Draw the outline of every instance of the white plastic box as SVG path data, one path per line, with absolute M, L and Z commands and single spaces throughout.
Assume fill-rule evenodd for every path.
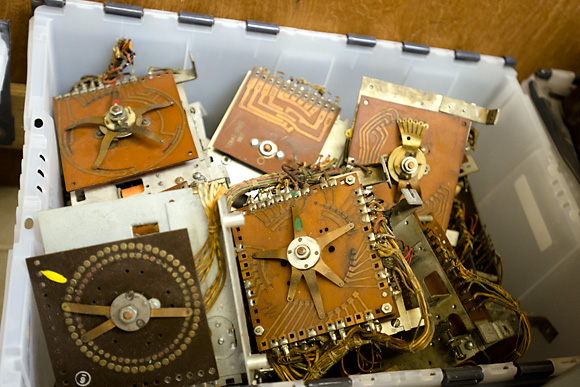
M 534 328 L 532 347 L 526 359 L 534 360 L 579 354 L 580 338 L 575 327 L 579 308 L 580 274 L 580 188 L 560 159 L 528 97 L 523 93 L 513 69 L 506 66 L 503 58 L 482 56 L 478 62 L 456 60 L 453 51 L 434 48 L 426 55 L 403 51 L 402 43 L 377 40 L 374 47 L 347 44 L 347 36 L 284 28 L 274 35 L 247 31 L 245 22 L 217 18 L 211 26 L 180 23 L 178 14 L 146 9 L 140 18 L 106 14 L 101 3 L 68 0 L 63 8 L 40 6 L 30 24 L 27 93 L 24 122 L 26 131 L 14 248 L 10 254 L 0 337 L 0 386 L 52 386 L 53 376 L 30 287 L 25 258 L 44 253 L 37 223 L 37 211 L 63 206 L 59 159 L 52 115 L 52 96 L 64 93 L 84 74 L 99 74 L 106 68 L 113 43 L 122 36 L 133 40 L 138 74 L 146 73 L 148 65 L 178 68 L 187 67 L 191 50 L 196 62 L 198 79 L 185 85 L 189 101 L 200 101 L 207 111 L 206 126 L 211 136 L 246 73 L 252 66 L 262 66 L 324 85 L 333 95 L 339 96 L 343 119 L 352 119 L 362 76 L 368 76 L 472 102 L 482 106 L 502 109 L 497 126 L 478 127 L 480 134 L 475 158 L 481 171 L 470 177 L 481 216 L 505 262 L 505 288 L 520 299 L 527 312 L 548 317 L 560 334 L 550 345 Z

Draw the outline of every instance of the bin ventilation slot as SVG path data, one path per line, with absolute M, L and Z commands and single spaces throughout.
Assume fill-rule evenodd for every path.
M 143 15 L 143 8 L 140 6 L 130 5 L 113 2 L 105 2 L 104 9 L 105 13 L 110 14 L 135 18 L 139 18 L 140 19 Z
M 402 43 L 403 46 L 402 49 L 405 52 L 418 54 L 423 55 L 428 55 L 430 52 L 430 48 L 428 45 L 410 42 L 404 41 Z
M 477 52 L 465 51 L 456 49 L 455 51 L 454 49 L 455 55 L 455 59 L 458 60 L 474 62 L 479 62 L 481 58 L 481 55 Z
M 360 35 L 356 34 L 349 34 L 351 33 L 347 34 L 347 44 L 350 45 L 356 45 L 370 47 L 374 47 L 376 44 L 376 38 L 373 36 Z
M 210 27 L 214 25 L 215 21 L 213 16 L 211 15 L 202 14 L 185 12 L 186 11 L 180 11 L 178 15 L 178 20 L 180 23 L 198 25 Z
M 253 32 L 263 33 L 273 35 L 277 35 L 281 29 L 277 24 L 250 20 L 246 20 L 246 31 Z

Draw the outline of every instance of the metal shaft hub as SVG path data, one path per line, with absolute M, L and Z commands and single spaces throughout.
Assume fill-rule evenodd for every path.
M 320 260 L 320 247 L 315 239 L 305 236 L 294 239 L 288 246 L 287 253 L 288 262 L 297 269 L 304 270 L 309 269 L 315 265 Z

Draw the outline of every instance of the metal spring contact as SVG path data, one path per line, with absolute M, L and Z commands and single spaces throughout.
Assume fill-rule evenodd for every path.
M 330 108 L 331 112 L 335 112 L 338 107 L 336 103 L 332 103 L 330 98 L 326 99 L 322 96 L 319 96 L 317 89 L 296 81 L 286 80 L 274 74 L 270 73 L 269 69 L 265 68 L 259 68 L 253 73 L 254 77 L 258 78 L 265 83 L 270 83 L 272 87 L 276 87 L 285 93 L 293 95 L 296 98 L 307 100 L 313 105 L 315 105 L 319 108 L 325 110 Z
M 62 98 L 69 98 L 75 96 L 81 95 L 98 91 L 107 89 L 118 86 L 122 84 L 126 85 L 130 83 L 136 83 L 139 79 L 134 76 L 128 77 L 130 78 L 125 77 L 124 79 L 120 80 L 114 85 L 109 84 L 105 84 L 100 81 L 95 82 L 93 81 L 90 82 L 89 86 L 83 84 L 72 91 L 61 95 L 55 96 L 55 100 L 59 100 Z

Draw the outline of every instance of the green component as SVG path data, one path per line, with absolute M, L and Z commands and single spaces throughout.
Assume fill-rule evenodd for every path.
M 298 218 L 297 220 L 296 218 L 295 224 L 294 226 L 297 231 L 300 231 L 302 228 L 302 223 L 300 218 Z

